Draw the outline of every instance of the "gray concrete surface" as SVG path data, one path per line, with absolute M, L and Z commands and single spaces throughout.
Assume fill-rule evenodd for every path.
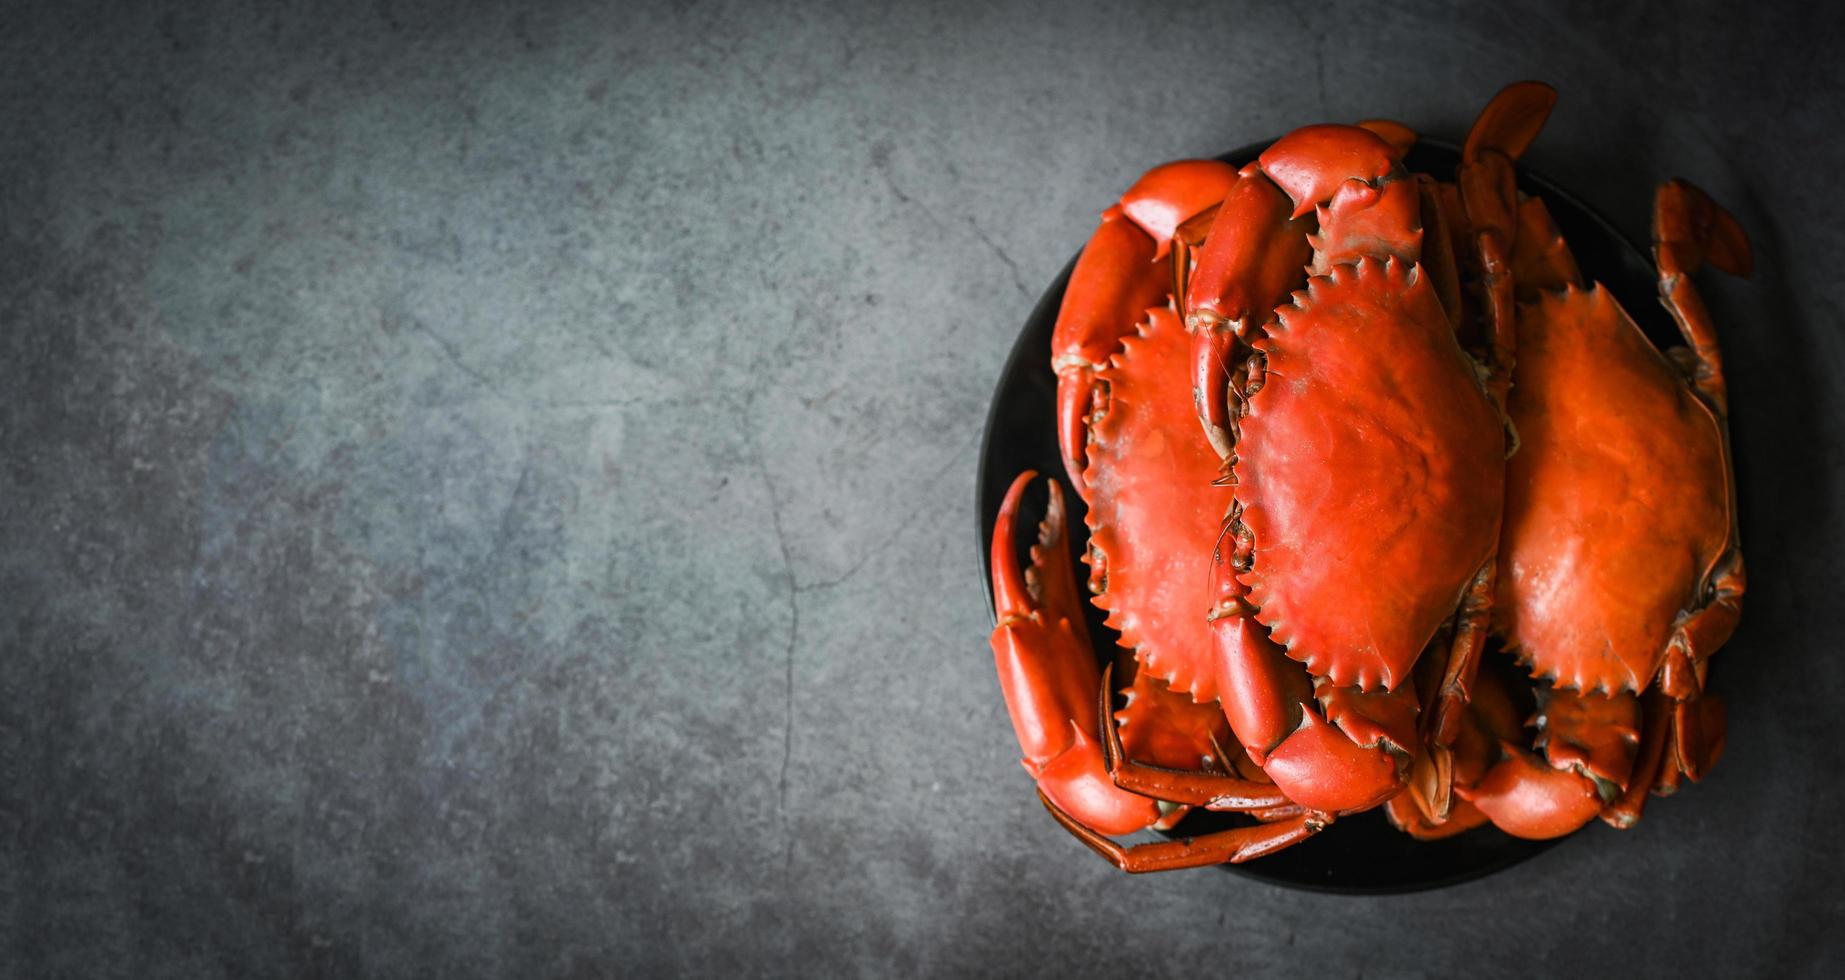
M 8 6 L 0 30 L 0 974 L 29 977 L 1089 974 L 1823 974 L 1840 963 L 1841 578 L 1845 349 L 1836 273 L 1844 262 L 1838 7 L 1800 4 L 1596 5 L 1066 5 L 481 5 L 386 0 L 337 12 L 221 4 Z M 970 523 L 975 453 L 987 395 L 1022 318 L 1115 192 L 1153 161 L 1221 151 L 1308 121 L 1388 114 L 1453 137 L 1499 84 L 1530 75 L 1560 84 L 1564 101 L 1530 161 L 1642 236 L 1652 181 L 1679 172 L 1731 204 L 1756 240 L 1760 275 L 1709 287 L 1726 327 L 1751 581 L 1747 617 L 1725 658 L 1733 734 L 1718 772 L 1625 836 L 1600 826 L 1514 871 L 1441 892 L 1378 900 L 1295 894 L 1212 871 L 1127 880 L 1051 827 L 1020 772 L 984 644 L 988 626 Z

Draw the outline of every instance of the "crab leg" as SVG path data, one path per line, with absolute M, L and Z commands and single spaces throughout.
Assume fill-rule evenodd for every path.
M 1230 777 L 1217 798 L 1200 800 L 1181 793 L 1167 792 L 1163 781 L 1167 774 L 1185 774 L 1220 767 L 1229 773 L 1242 753 L 1216 703 L 1199 703 L 1189 695 L 1174 690 L 1149 669 L 1143 669 L 1136 658 L 1123 652 L 1104 670 L 1097 711 L 1100 718 L 1105 765 L 1119 788 L 1158 800 L 1163 816 L 1154 829 L 1169 829 L 1179 823 L 1194 806 L 1205 805 L 1208 809 L 1245 811 L 1266 822 L 1304 812 L 1267 782 Z M 1116 681 L 1125 672 L 1130 678 L 1121 691 L 1124 706 L 1118 711 L 1112 710 Z M 1152 776 L 1151 780 L 1135 782 L 1134 775 Z
M 1523 300 L 1535 291 L 1555 291 L 1570 287 L 1583 288 L 1585 283 L 1571 252 L 1540 197 L 1525 197 L 1519 202 L 1516 219 L 1517 224 L 1511 261 L 1517 296 Z
M 1697 781 L 1716 762 L 1724 745 L 1725 713 L 1722 701 L 1702 692 L 1708 658 L 1729 638 L 1738 623 L 1747 579 L 1740 550 L 1736 547 L 1734 492 L 1731 486 L 1730 544 L 1702 591 L 1706 602 L 1684 617 L 1675 630 L 1658 678 L 1659 692 L 1673 701 L 1650 700 L 1640 779 L 1610 812 L 1610 821 L 1629 825 L 1642 814 L 1647 789 L 1667 794 L 1676 788 L 1680 775 Z M 1727 422 L 1727 395 L 1715 327 L 1691 277 L 1705 262 L 1733 275 L 1749 275 L 1752 264 L 1747 238 L 1734 218 L 1695 186 L 1676 178 L 1661 185 L 1655 197 L 1654 232 L 1661 302 L 1673 316 L 1689 347 L 1691 364 L 1686 374 L 1693 387 L 1721 424 Z M 1723 457 L 1729 463 L 1726 437 Z
M 1420 840 L 1436 840 L 1451 837 L 1489 822 L 1485 814 L 1471 803 L 1454 795 L 1453 790 L 1456 782 L 1475 781 L 1485 772 L 1495 748 L 1474 724 L 1464 726 L 1454 746 L 1441 746 L 1425 740 L 1420 744 L 1405 787 L 1385 804 L 1385 814 L 1394 826 Z
M 1675 706 L 1673 720 L 1673 757 L 1677 763 L 1671 770 L 1699 782 L 1722 755 L 1727 731 L 1727 711 L 1721 698 L 1705 692 L 1695 699 L 1678 702 Z M 1661 784 L 1666 792 L 1676 788 L 1676 780 Z
M 1040 791 L 1040 801 L 1058 822 L 1090 848 L 1120 869 L 1130 873 L 1142 873 L 1200 867 L 1226 863 L 1239 863 L 1277 851 L 1314 835 L 1326 825 L 1319 815 L 1308 813 L 1273 822 L 1229 829 L 1193 838 L 1123 845 L 1084 825 Z
M 1124 750 L 1120 731 L 1107 704 L 1111 695 L 1110 669 L 1104 672 L 1098 713 L 1103 717 L 1102 732 L 1106 766 L 1118 786 L 1129 791 L 1174 803 L 1220 811 L 1268 812 L 1295 805 L 1275 784 L 1254 781 L 1223 773 L 1177 770 L 1131 761 Z
M 1735 219 L 1696 187 L 1679 179 L 1661 185 L 1655 200 L 1655 249 L 1661 301 L 1677 322 L 1695 360 L 1690 381 L 1721 422 L 1727 423 L 1727 397 L 1715 328 L 1700 295 L 1690 277 L 1705 261 L 1730 274 L 1748 276 L 1752 263 L 1747 239 Z M 1701 687 L 1704 661 L 1728 639 L 1740 617 L 1740 602 L 1747 583 L 1741 556 L 1735 545 L 1734 491 L 1732 487 L 1731 547 L 1709 578 L 1707 603 L 1692 613 L 1678 628 L 1661 680 L 1668 694 L 1683 702 Z
M 1626 830 L 1640 819 L 1649 793 L 1665 796 L 1675 793 L 1683 776 L 1698 781 L 1721 754 L 1726 726 L 1725 709 L 1721 698 L 1707 694 L 1683 701 L 1674 701 L 1661 689 L 1648 692 L 1645 710 L 1647 715 L 1635 774 L 1623 794 L 1601 812 L 1605 823 Z
M 1472 579 L 1457 611 L 1454 630 L 1440 684 L 1430 716 L 1429 732 L 1435 745 L 1450 745 L 1459 731 L 1460 716 L 1470 698 L 1470 689 L 1478 672 L 1479 660 L 1489 628 L 1490 608 L 1494 589 L 1497 560 L 1496 555 L 1488 559 Z
M 1510 84 L 1491 99 L 1475 122 L 1464 145 L 1458 177 L 1467 220 L 1474 234 L 1474 254 L 1486 299 L 1491 386 L 1502 406 L 1515 354 L 1514 281 L 1510 258 L 1517 231 L 1517 195 L 1514 162 L 1523 154 L 1545 123 L 1557 97 L 1554 89 L 1537 81 Z
M 1453 836 L 1488 822 L 1488 816 L 1468 801 L 1453 795 L 1454 786 L 1477 784 L 1498 759 L 1501 740 L 1522 734 L 1517 712 L 1504 685 L 1495 678 L 1479 686 L 1477 697 L 1464 708 L 1464 722 L 1452 744 L 1445 747 L 1426 740 L 1419 746 L 1407 786 L 1385 805 L 1386 814 L 1395 826 L 1419 840 L 1434 840 Z M 1417 666 L 1418 680 L 1440 671 L 1432 659 Z M 1444 637 L 1438 635 L 1434 643 L 1444 644 Z
M 1654 222 L 1655 252 L 1661 301 L 1672 314 L 1697 361 L 1692 383 L 1721 418 L 1727 414 L 1727 399 L 1715 327 L 1698 290 L 1689 277 L 1706 262 L 1729 274 L 1747 277 L 1752 271 L 1752 257 L 1746 237 L 1736 219 L 1698 188 L 1676 178 L 1661 185 L 1655 197 Z
M 1431 841 L 1445 839 L 1482 826 L 1489 822 L 1485 814 L 1465 800 L 1459 801 L 1443 821 L 1434 821 L 1422 812 L 1408 789 L 1387 801 L 1385 808 L 1386 814 L 1394 826 L 1418 840 Z
M 1417 174 L 1417 191 L 1421 199 L 1421 222 L 1424 228 L 1422 264 L 1429 273 L 1450 324 L 1457 332 L 1466 321 L 1459 266 L 1454 241 L 1461 232 L 1461 208 L 1456 187 L 1444 184 L 1425 174 Z
M 1746 577 L 1740 552 L 1733 549 L 1726 556 L 1726 560 L 1710 578 L 1707 604 L 1695 611 L 1680 625 L 1674 638 L 1674 646 L 1663 667 L 1660 681 L 1667 692 L 1682 701 L 1702 688 L 1705 665 L 1709 657 L 1728 640 L 1740 619 L 1741 599 L 1746 587 Z
M 1219 202 L 1234 178 L 1235 169 L 1219 161 L 1191 160 L 1167 163 L 1144 174 L 1116 204 L 1103 213 L 1100 224 L 1075 264 L 1053 332 L 1053 366 L 1058 376 L 1058 434 L 1066 472 L 1073 486 L 1086 497 L 1086 420 L 1093 400 L 1095 372 L 1102 368 L 1148 307 L 1163 305 L 1173 282 L 1171 247 L 1185 223 Z
M 1674 702 L 1657 689 L 1645 693 L 1642 709 L 1642 726 L 1634 771 L 1623 793 L 1604 808 L 1601 814 L 1603 821 L 1619 829 L 1630 829 L 1641 817 L 1650 791 L 1661 773 L 1671 738 L 1671 714 Z

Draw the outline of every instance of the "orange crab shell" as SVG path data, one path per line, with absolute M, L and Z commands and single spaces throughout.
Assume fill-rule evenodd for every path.
M 1506 523 L 1495 613 L 1506 642 L 1535 673 L 1570 689 L 1635 692 L 1645 688 L 1660 668 L 1682 611 L 1700 605 L 1695 592 L 1731 543 L 1728 467 L 1721 424 L 1604 288 L 1598 287 L 1547 293 L 1521 311 L 1518 375 L 1507 409 L 1521 437 L 1521 450 L 1508 462 Z
M 1262 386 L 1249 395 L 1235 464 L 1236 494 L 1255 543 L 1253 567 L 1240 574 L 1263 623 L 1294 658 L 1338 686 L 1395 690 L 1443 621 L 1451 617 L 1466 587 L 1493 554 L 1499 533 L 1505 444 L 1503 421 L 1481 384 L 1478 367 L 1459 347 L 1428 276 L 1418 266 L 1367 259 L 1312 278 L 1255 346 L 1267 359 Z
M 1189 378 L 1191 339 L 1174 311 L 1156 307 L 1097 377 L 1109 389 L 1104 408 L 1092 420 L 1085 477 L 1090 493 L 1091 563 L 1094 567 L 1095 604 L 1108 613 L 1107 621 L 1153 674 L 1201 702 L 1213 702 L 1219 693 L 1205 614 L 1211 607 L 1210 554 L 1220 530 L 1229 490 L 1213 488 L 1222 462 L 1206 440 L 1199 438 Z

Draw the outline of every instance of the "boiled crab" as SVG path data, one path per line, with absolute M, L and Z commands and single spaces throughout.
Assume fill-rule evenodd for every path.
M 1736 626 L 1744 580 L 1736 533 L 1721 364 L 1713 324 L 1688 276 L 1707 260 L 1724 271 L 1747 274 L 1750 250 L 1738 223 L 1699 190 L 1677 179 L 1661 186 L 1655 198 L 1654 234 L 1660 296 L 1689 345 L 1660 353 L 1600 284 L 1588 288 L 1540 198 L 1516 198 L 1503 184 L 1492 213 L 1495 245 L 1513 247 L 1499 262 L 1499 292 L 1517 295 L 1520 356 L 1513 378 L 1509 412 L 1524 445 L 1508 464 L 1506 511 L 1494 608 L 1495 630 L 1534 676 L 1536 708 L 1527 727 L 1509 715 L 1505 693 L 1493 690 L 1472 706 L 1452 767 L 1460 803 L 1448 814 L 1405 792 L 1390 803 L 1392 821 L 1418 837 L 1446 836 L 1487 821 L 1518 837 L 1547 838 L 1570 833 L 1597 816 L 1620 828 L 1637 821 L 1649 792 L 1670 793 L 1682 778 L 1699 779 L 1721 753 L 1725 723 L 1721 702 L 1703 692 L 1708 660 Z M 1536 98 L 1550 95 L 1547 87 L 1529 85 Z
M 1085 634 L 1063 535 L 1062 491 L 1055 482 L 1028 573 L 1018 569 L 1012 546 L 1017 507 L 1032 474 L 1022 474 L 1008 493 L 993 539 L 997 625 L 992 642 L 1008 707 L 1026 759 L 1048 807 L 1093 835 L 1122 834 L 1172 820 L 1190 803 L 1258 812 L 1272 823 L 1213 843 L 1246 858 L 1314 832 L 1323 823 L 1290 802 L 1276 787 L 1259 779 L 1230 778 L 1207 800 L 1180 801 L 1158 788 L 1122 789 L 1109 774 L 1098 726 L 1105 716 L 1118 723 L 1130 756 L 1176 772 L 1237 766 L 1243 755 L 1215 703 L 1169 690 L 1172 663 L 1201 663 L 1210 653 L 1200 611 L 1209 603 L 1208 580 L 1186 570 L 1218 534 L 1225 497 L 1213 489 L 1219 458 L 1197 434 L 1191 394 L 1184 380 L 1192 344 L 1166 298 L 1173 287 L 1173 266 L 1199 238 L 1237 173 L 1216 161 L 1182 161 L 1150 171 L 1107 211 L 1072 273 L 1052 341 L 1059 381 L 1059 435 L 1066 464 L 1089 505 L 1091 588 L 1136 658 L 1121 665 L 1129 699 L 1118 715 L 1096 700 L 1103 678 Z M 1159 862 L 1184 847 L 1141 852 L 1142 862 Z
M 1521 207 L 1521 237 L 1534 243 L 1520 277 L 1535 296 L 1519 313 L 1522 348 L 1509 409 L 1524 444 L 1510 463 L 1496 617 L 1506 644 L 1535 675 L 1583 696 L 1644 694 L 1646 714 L 1634 776 L 1603 816 L 1621 827 L 1637 820 L 1650 790 L 1669 794 L 1682 778 L 1700 779 L 1722 750 L 1725 725 L 1722 702 L 1703 691 L 1710 657 L 1736 628 L 1745 581 L 1738 538 L 1726 418 L 1727 400 L 1714 324 L 1689 276 L 1707 261 L 1732 274 L 1747 274 L 1751 255 L 1739 224 L 1697 188 L 1677 179 L 1660 186 L 1655 198 L 1654 233 L 1660 297 L 1689 345 L 1660 353 L 1602 285 L 1585 287 L 1573 261 L 1536 198 Z

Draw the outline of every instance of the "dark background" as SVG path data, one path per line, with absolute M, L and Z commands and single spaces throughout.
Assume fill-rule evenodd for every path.
M 1825 4 L 1610 4 L 1012 5 L 506 4 L 385 2 L 316 14 L 289 4 L 47 5 L 0 12 L 0 974 L 147 977 L 1204 971 L 1242 975 L 1815 974 L 1839 967 L 1841 892 L 1841 487 L 1845 474 L 1840 13 Z M 1681 173 L 1733 208 L 1758 249 L 1753 281 L 1704 280 L 1725 332 L 1750 584 L 1745 620 L 1719 668 L 1732 709 L 1729 754 L 1713 775 L 1623 835 L 1599 825 L 1521 867 L 1444 892 L 1371 899 L 1293 893 L 1211 870 L 1130 880 L 1052 827 L 1030 792 L 993 679 L 972 522 L 974 464 L 986 400 L 1021 321 L 1115 194 L 1153 162 L 1222 152 L 1307 122 L 1387 115 L 1453 139 L 1498 86 L 1524 76 L 1557 83 L 1563 101 L 1528 160 L 1643 239 L 1654 181 Z

